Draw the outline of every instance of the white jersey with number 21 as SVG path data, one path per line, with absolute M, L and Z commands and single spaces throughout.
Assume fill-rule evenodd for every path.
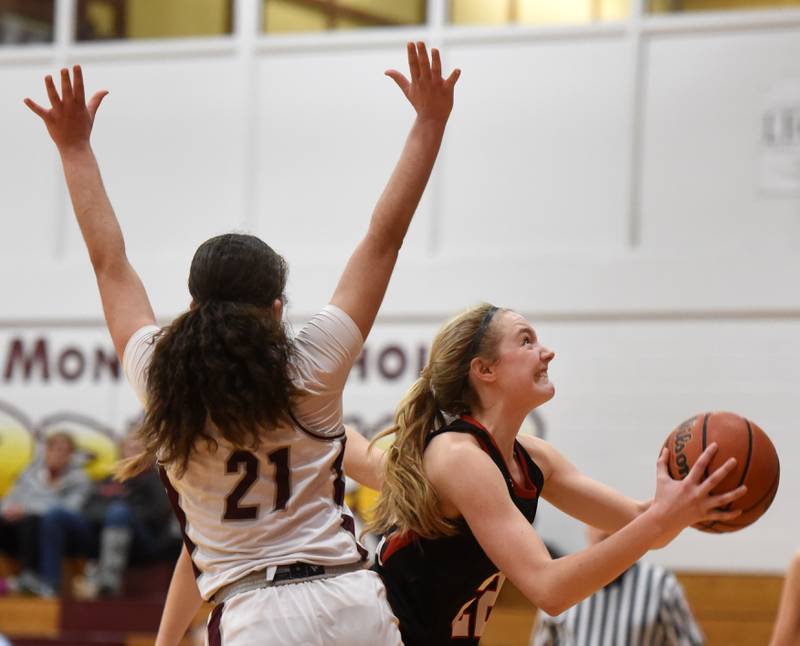
M 249 573 L 272 566 L 300 562 L 325 565 L 341 565 L 363 560 L 366 554 L 354 537 L 352 517 L 344 504 L 342 390 L 363 343 L 360 332 L 348 314 L 330 304 L 308 322 L 295 337 L 295 352 L 290 369 L 298 393 L 291 410 L 293 421 L 262 433 L 258 449 L 233 448 L 214 428 L 209 429 L 220 445 L 213 452 L 201 441 L 195 447 L 185 472 L 178 478 L 175 464 L 164 465 L 162 475 L 185 535 L 185 543 L 192 558 L 201 595 L 208 600 L 215 591 Z M 158 326 L 145 326 L 133 334 L 126 347 L 123 360 L 125 374 L 144 406 L 147 398 L 147 370 L 157 342 Z

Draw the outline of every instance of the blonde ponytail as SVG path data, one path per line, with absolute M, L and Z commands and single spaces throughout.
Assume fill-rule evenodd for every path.
M 440 515 L 435 492 L 424 473 L 423 460 L 427 431 L 443 423 L 443 417 L 432 391 L 428 379 L 421 377 L 411 387 L 399 405 L 396 412 L 394 424 L 380 433 L 373 439 L 373 443 L 383 437 L 393 435 L 393 442 L 388 451 L 383 482 L 380 495 L 373 512 L 373 519 L 366 529 L 376 533 L 385 533 L 395 526 L 414 529 L 419 535 L 431 538 L 436 536 L 451 535 L 455 532 L 454 524 Z
M 411 531 L 425 539 L 453 535 L 457 530 L 457 523 L 444 517 L 439 508 L 437 494 L 424 473 L 423 458 L 428 433 L 446 423 L 446 415 L 456 416 L 469 412 L 474 395 L 468 379 L 470 361 L 474 355 L 493 358 L 499 337 L 488 325 L 487 316 L 494 307 L 488 304 L 482 304 L 457 316 L 442 327 L 433 342 L 428 364 L 400 402 L 396 411 L 393 425 L 380 433 L 373 439 L 372 444 L 385 436 L 393 436 L 393 443 L 388 450 L 381 493 L 374 509 L 372 521 L 366 527 L 367 531 L 385 533 L 391 530 Z

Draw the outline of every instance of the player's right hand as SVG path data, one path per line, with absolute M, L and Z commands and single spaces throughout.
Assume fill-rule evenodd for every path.
M 712 495 L 712 491 L 736 466 L 736 458 L 731 458 L 709 475 L 704 477 L 710 463 L 717 450 L 717 443 L 712 443 L 706 448 L 683 480 L 675 480 L 669 475 L 667 465 L 670 451 L 666 448 L 662 449 L 657 465 L 657 481 L 655 498 L 651 507 L 652 512 L 657 513 L 666 534 L 676 534 L 684 528 L 701 522 L 716 521 L 730 521 L 741 514 L 741 510 L 725 510 L 726 506 L 743 496 L 748 489 L 744 485 L 723 494 Z
M 446 122 L 453 105 L 454 87 L 461 73 L 460 69 L 455 69 L 445 80 L 442 76 L 442 68 L 439 50 L 433 47 L 430 60 L 424 43 L 420 41 L 416 43 L 409 42 L 407 46 L 410 80 L 397 70 L 388 70 L 384 73 L 395 81 L 416 111 L 419 119 Z
M 48 109 L 38 104 L 29 98 L 24 98 L 25 105 L 43 120 L 49 133 L 59 150 L 63 152 L 77 146 L 88 144 L 96 113 L 103 99 L 109 93 L 104 90 L 95 93 L 87 104 L 85 98 L 82 71 L 80 65 L 74 65 L 72 82 L 68 68 L 62 68 L 60 72 L 61 84 L 61 93 L 60 97 L 51 75 L 45 76 L 45 86 L 51 107 Z

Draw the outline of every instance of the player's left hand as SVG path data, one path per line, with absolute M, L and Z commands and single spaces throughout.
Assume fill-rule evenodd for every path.
M 63 152 L 77 146 L 88 144 L 96 113 L 103 99 L 109 93 L 104 90 L 95 93 L 87 104 L 85 98 L 82 71 L 80 65 L 74 65 L 73 70 L 73 80 L 71 80 L 69 71 L 66 67 L 60 70 L 61 90 L 60 97 L 51 75 L 45 76 L 45 86 L 51 106 L 49 110 L 28 98 L 24 99 L 24 104 L 43 120 L 49 133 L 59 150 Z
M 395 81 L 416 111 L 419 119 L 446 122 L 453 105 L 454 87 L 461 73 L 460 69 L 455 69 L 445 80 L 442 76 L 442 67 L 439 49 L 433 48 L 429 59 L 425 43 L 420 41 L 416 43 L 409 42 L 407 46 L 410 80 L 397 70 L 388 70 L 384 73 Z

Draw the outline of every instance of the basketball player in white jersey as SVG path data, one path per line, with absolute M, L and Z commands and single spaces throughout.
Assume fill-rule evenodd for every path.
M 45 79 L 50 109 L 26 99 L 25 104 L 43 120 L 60 153 L 73 206 L 96 276 L 109 330 L 128 377 L 146 409 L 142 433 L 147 452 L 124 467 L 126 476 L 138 472 L 155 456 L 184 532 L 184 542 L 159 635 L 159 643 L 176 643 L 201 602 L 197 594 L 216 604 L 208 623 L 209 644 L 400 644 L 399 632 L 377 575 L 364 569 L 365 553 L 353 536 L 353 522 L 343 503 L 344 434 L 340 396 L 350 369 L 374 321 L 408 227 L 432 169 L 452 106 L 458 69 L 444 80 L 437 49 L 429 59 L 424 43 L 408 44 L 410 81 L 394 69 L 388 72 L 418 113 L 399 161 L 375 209 L 367 233 L 351 256 L 331 300 L 292 340 L 287 337 L 282 320 L 287 268 L 283 259 L 254 235 L 229 234 L 209 239 L 196 250 L 189 275 L 190 309 L 165 328 L 158 328 L 145 289 L 126 257 L 121 230 L 105 191 L 89 140 L 95 115 L 106 92 L 98 92 L 86 103 L 81 68 L 62 69 L 60 95 L 51 77 Z M 189 570 L 197 577 L 194 596 L 185 597 Z

